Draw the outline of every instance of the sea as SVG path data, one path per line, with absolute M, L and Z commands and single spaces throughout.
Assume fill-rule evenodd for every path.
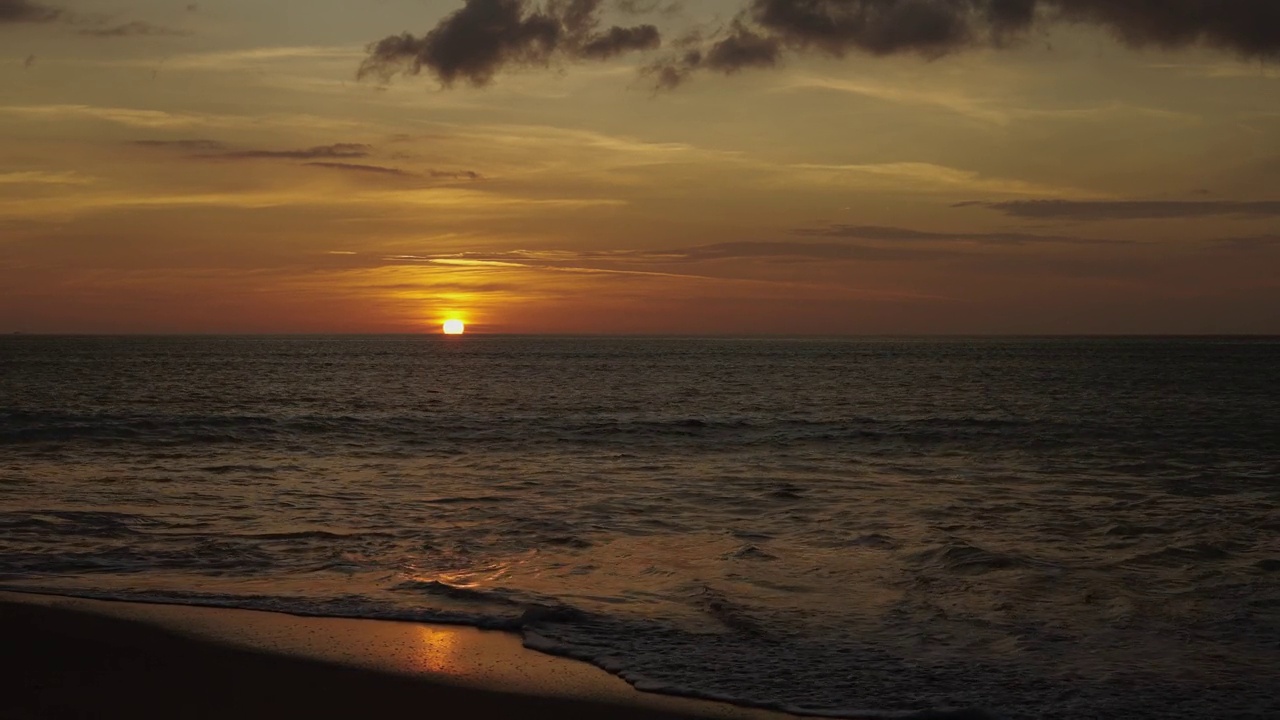
M 1280 338 L 773 338 L 429 336 L 359 337 L 61 337 L 0 337 L 0 588 L 88 597 L 257 609 L 298 614 L 466 624 L 520 633 L 528 648 L 591 662 L 644 690 L 841 717 L 972 709 L 1003 719 L 1280 718 Z

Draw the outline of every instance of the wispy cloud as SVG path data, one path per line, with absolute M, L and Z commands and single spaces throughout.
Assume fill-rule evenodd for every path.
M 1144 107 L 1118 102 L 1086 107 L 1029 107 L 1008 99 L 980 98 L 950 89 L 921 89 L 916 82 L 909 83 L 802 75 L 787 79 L 778 90 L 822 90 L 850 94 L 903 105 L 940 109 L 978 121 L 1004 127 L 1019 121 L 1044 119 L 1089 122 L 1097 122 L 1118 117 L 1135 117 L 1150 120 L 1161 120 L 1191 123 L 1200 121 L 1197 116 L 1165 109 Z
M 929 163 L 913 162 L 896 162 L 892 163 L 838 165 L 806 164 L 792 165 L 793 169 L 811 177 L 829 183 L 842 183 L 866 187 L 884 187 L 927 192 L 977 192 L 998 195 L 1098 197 L 1098 193 L 1078 189 L 1054 187 L 1017 179 L 989 177 L 976 172 Z
M 487 145 L 526 148 L 545 153 L 550 145 L 567 150 L 588 150 L 615 155 L 626 165 L 662 164 L 698 160 L 731 160 L 741 158 L 741 153 L 707 149 L 686 143 L 649 141 L 632 136 L 608 134 L 594 131 L 544 125 L 498 124 L 439 124 L 440 129 L 455 139 L 476 141 Z
M 443 186 L 400 189 L 367 188 L 352 192 L 302 186 L 293 188 L 256 190 L 243 192 L 172 193 L 156 192 L 99 192 L 47 198 L 0 201 L 0 217 L 21 218 L 63 217 L 114 210 L 145 210 L 192 207 L 213 207 L 233 209 L 261 209 L 277 207 L 375 208 L 383 212 L 411 213 L 427 209 L 432 213 L 457 215 L 508 213 L 516 214 L 616 206 L 624 204 L 621 200 L 590 198 L 532 198 Z
M 1032 219 L 1052 219 L 1086 221 L 1164 219 L 1178 219 L 1223 216 L 1236 216 L 1257 218 L 1280 217 L 1280 201 L 1147 201 L 1137 200 L 1115 201 L 1087 201 L 1056 199 L 1041 199 L 1000 202 L 971 201 L 958 204 L 954 207 L 979 207 L 994 210 L 1013 217 Z
M 1251 64 L 1218 62 L 1220 63 L 1154 63 L 1147 66 L 1153 69 L 1166 70 L 1177 72 L 1187 76 L 1207 78 L 1242 78 L 1272 80 L 1280 79 L 1280 68 L 1265 63 Z
M 1274 248 L 1280 249 L 1280 234 L 1272 233 L 1259 235 L 1224 238 L 1215 241 L 1214 246 L 1238 250 L 1249 251 Z
M 898 242 L 949 243 L 963 243 L 983 245 L 1012 246 L 1054 244 L 1083 245 L 1107 245 L 1128 244 L 1129 241 L 1103 240 L 1073 236 L 1032 234 L 1015 232 L 984 232 L 980 233 L 964 232 L 942 233 L 892 227 L 837 224 L 814 228 L 798 228 L 794 232 L 798 236 L 837 238 Z
M 387 256 L 384 260 L 394 263 L 424 264 L 452 268 L 467 268 L 497 272 L 531 271 L 643 278 L 663 278 L 684 281 L 757 286 L 823 289 L 833 294 L 892 299 L 938 299 L 934 295 L 906 292 L 891 292 L 830 285 L 824 283 L 739 277 L 692 270 L 680 271 L 669 269 L 673 265 L 730 260 L 780 259 L 787 258 L 815 261 L 848 260 L 896 260 L 904 255 L 889 249 L 867 248 L 823 243 L 765 242 L 734 242 L 661 250 L 576 251 L 570 250 L 523 250 Z
M 782 86 L 782 90 L 803 90 L 816 89 L 850 94 L 907 105 L 941 108 L 969 118 L 1004 126 L 1014 118 L 1010 111 L 996 107 L 991 101 L 981 100 L 952 90 L 926 90 L 898 83 L 884 83 L 867 80 L 858 80 L 802 75 L 791 78 Z
M 373 165 L 336 162 L 306 162 L 306 166 L 366 174 L 403 177 L 421 177 L 417 174 L 405 171 L 397 168 Z
M 192 31 L 166 27 L 143 21 L 133 21 L 112 26 L 97 28 L 82 29 L 79 34 L 87 36 L 102 38 L 112 38 L 142 36 L 186 36 L 193 35 Z
M 359 47 L 351 46 L 275 46 L 216 52 L 178 54 L 165 59 L 165 67 L 170 69 L 204 71 L 219 71 L 253 69 L 269 64 L 300 61 L 334 61 L 348 63 L 365 55 Z M 126 61 L 130 64 L 150 67 L 155 61 Z
M 459 180 L 479 180 L 484 178 L 480 173 L 473 171 L 451 171 L 431 170 L 429 174 L 432 178 Z
M 202 127 L 216 129 L 249 129 L 267 127 L 281 127 L 295 130 L 304 129 L 324 131 L 334 131 L 358 128 L 368 130 L 368 123 L 302 114 L 288 114 L 248 116 L 169 111 L 133 108 L 96 106 L 77 104 L 59 104 L 55 105 L 18 105 L 0 106 L 0 114 L 46 122 L 90 119 L 104 121 L 131 127 L 160 130 Z
M 133 141 L 129 144 L 141 147 L 156 148 L 171 148 L 189 152 L 214 152 L 227 149 L 227 145 L 221 141 L 205 139 L 181 139 L 179 140 L 141 140 Z
M 16 172 L 0 173 L 0 184 L 7 184 L 18 185 L 25 184 L 48 185 L 86 185 L 94 182 L 94 178 L 73 171 L 51 172 L 45 171 L 22 171 Z
M 221 141 L 205 139 L 181 139 L 177 140 L 132 140 L 131 145 L 149 148 L 178 150 L 187 153 L 188 159 L 227 161 L 285 160 L 302 161 L 304 166 L 368 175 L 394 176 L 404 178 L 428 178 L 440 180 L 479 180 L 483 177 L 475 171 L 430 171 L 425 175 L 386 165 L 348 161 L 369 158 L 374 154 L 373 146 L 362 143 L 335 143 L 298 149 L 235 149 Z
M 372 152 L 372 147 L 366 144 L 356 143 L 336 143 L 328 145 L 300 149 L 278 150 L 263 149 L 241 150 L 229 150 L 200 154 L 194 157 L 206 159 L 237 160 L 278 159 L 308 160 L 325 159 L 360 158 L 368 157 Z

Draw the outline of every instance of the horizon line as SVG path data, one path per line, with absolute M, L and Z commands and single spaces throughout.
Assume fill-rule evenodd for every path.
M 469 331 L 463 335 L 446 335 L 438 331 L 410 332 L 185 332 L 63 332 L 14 331 L 3 334 L 0 338 L 31 337 L 94 338 L 272 338 L 303 337 L 360 338 L 383 337 L 410 338 L 436 338 L 463 343 L 467 337 L 492 338 L 620 338 L 723 339 L 1121 339 L 1129 338 L 1140 339 L 1206 339 L 1223 338 L 1246 339 L 1280 339 L 1280 333 L 1162 333 L 1158 332 L 1094 333 L 677 333 L 572 333 L 497 333 Z

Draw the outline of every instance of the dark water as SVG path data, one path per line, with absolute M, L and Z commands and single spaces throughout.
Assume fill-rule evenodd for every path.
M 1012 718 L 1278 718 L 1280 706 L 1280 342 L 1262 339 L 818 340 L 487 338 L 62 338 L 0 338 L 0 585 L 64 593 L 284 610 L 292 612 L 462 622 L 521 631 L 531 647 L 591 660 L 644 688 L 835 712 L 978 706 Z

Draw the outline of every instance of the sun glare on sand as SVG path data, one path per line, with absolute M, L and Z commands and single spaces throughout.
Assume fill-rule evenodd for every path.
M 442 328 L 444 334 L 449 335 L 462 335 L 465 331 L 465 323 L 461 320 L 455 319 L 451 319 L 444 322 Z

